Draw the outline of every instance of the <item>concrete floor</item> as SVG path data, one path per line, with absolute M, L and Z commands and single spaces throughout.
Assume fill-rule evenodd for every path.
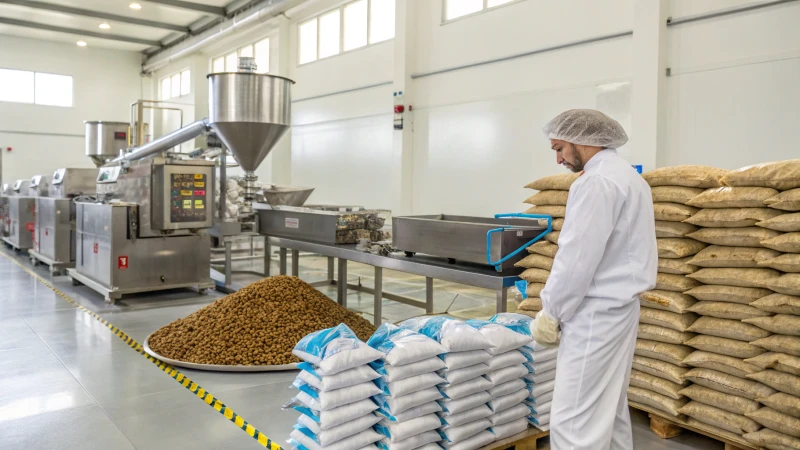
M 3 248 L 0 257 L 0 447 L 4 449 L 173 449 L 178 448 L 221 449 L 262 448 L 256 441 L 116 337 L 107 327 L 61 298 L 12 261 L 12 257 L 30 269 L 28 258 Z M 280 445 L 284 446 L 298 413 L 279 409 L 292 395 L 289 386 L 296 373 L 216 373 L 180 369 L 183 373 Z M 102 297 L 85 287 L 73 287 L 68 277 L 51 277 L 45 268 L 39 267 L 32 270 L 76 302 L 93 311 L 141 343 L 152 332 L 178 318 L 183 317 L 222 296 L 215 292 L 205 296 L 186 290 L 126 297 L 113 306 L 104 303 Z M 495 293 L 446 283 L 436 283 L 436 310 L 464 317 L 486 317 L 493 313 Z M 690 432 L 670 440 L 659 440 L 649 429 L 646 414 L 632 410 L 635 449 L 723 449 L 720 443 Z M 384 290 L 424 299 L 424 279 L 385 271 Z M 301 257 L 301 278 L 309 282 L 324 279 L 326 263 L 321 257 Z M 396 321 L 422 314 L 420 309 L 385 300 L 382 314 L 386 320 Z M 371 321 L 372 297 L 354 292 L 348 297 L 350 307 L 360 311 Z M 371 285 L 372 269 L 352 264 L 349 268 L 350 281 Z M 235 275 L 238 281 L 255 280 L 253 275 Z M 322 289 L 329 296 L 335 295 L 333 287 Z M 250 263 L 242 262 L 236 268 L 245 268 Z M 539 448 L 550 448 L 546 439 Z

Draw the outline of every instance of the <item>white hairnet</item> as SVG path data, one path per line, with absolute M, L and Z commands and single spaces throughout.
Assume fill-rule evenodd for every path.
M 543 129 L 544 134 L 550 139 L 562 140 L 574 144 L 616 149 L 622 146 L 628 141 L 628 137 L 622 126 L 615 120 L 597 110 L 585 109 L 573 109 L 561 113 L 545 125 Z

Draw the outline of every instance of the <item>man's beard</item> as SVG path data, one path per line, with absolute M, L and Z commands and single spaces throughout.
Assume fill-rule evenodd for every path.
M 574 173 L 580 172 L 584 170 L 584 164 L 579 155 L 576 154 L 574 163 L 567 161 L 561 164 L 570 170 Z

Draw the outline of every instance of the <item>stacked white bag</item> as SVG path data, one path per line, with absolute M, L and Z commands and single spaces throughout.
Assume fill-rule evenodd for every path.
M 445 367 L 438 372 L 448 383 L 440 389 L 444 398 L 438 401 L 443 411 L 438 413 L 443 423 L 439 430 L 442 439 L 441 444 L 447 450 L 474 450 L 491 443 L 495 438 L 493 433 L 489 431 L 491 423 L 488 417 L 493 413 L 488 405 L 492 398 L 488 391 L 494 385 L 483 376 L 490 371 L 487 362 L 492 358 L 488 351 L 493 345 L 477 330 L 464 323 L 448 317 L 418 317 L 401 322 L 400 327 L 411 329 L 431 338 L 443 345 L 447 352 L 443 358 Z
M 367 364 L 380 358 L 384 355 L 358 339 L 353 331 L 343 324 L 335 327 L 311 333 L 299 341 L 292 353 L 306 362 L 299 365 L 302 370 L 292 385 L 300 391 L 284 408 L 292 407 L 302 414 L 290 435 L 289 445 L 300 450 L 332 450 L 377 449 L 376 444 L 383 436 L 372 428 L 381 419 L 374 412 L 379 407 L 369 398 L 382 392 L 373 381 L 380 375 Z
M 381 376 L 374 381 L 383 392 L 373 398 L 379 406 L 378 413 L 384 417 L 375 427 L 378 432 L 385 436 L 377 445 L 383 450 L 414 450 L 433 444 L 435 449 L 441 449 L 436 443 L 441 439 L 438 430 L 442 424 L 437 413 L 443 410 L 436 400 L 441 399 L 443 394 L 436 387 L 445 383 L 444 379 L 435 373 L 445 365 L 439 355 L 446 353 L 445 347 L 428 337 L 409 329 L 400 328 L 392 324 L 382 324 L 368 341 L 368 345 L 382 353 L 382 358 L 370 364 Z

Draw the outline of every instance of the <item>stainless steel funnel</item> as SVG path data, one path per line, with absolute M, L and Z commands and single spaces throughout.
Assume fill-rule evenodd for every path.
M 223 142 L 231 151 L 243 170 L 250 172 L 256 170 L 278 141 L 290 127 L 291 113 L 291 86 L 294 82 L 283 77 L 245 72 L 213 73 L 208 75 L 209 83 L 209 124 Z
M 127 137 L 129 124 L 124 122 L 92 121 L 85 121 L 85 154 L 91 158 L 98 168 L 108 161 L 118 156 L 124 150 L 128 147 L 128 141 Z

